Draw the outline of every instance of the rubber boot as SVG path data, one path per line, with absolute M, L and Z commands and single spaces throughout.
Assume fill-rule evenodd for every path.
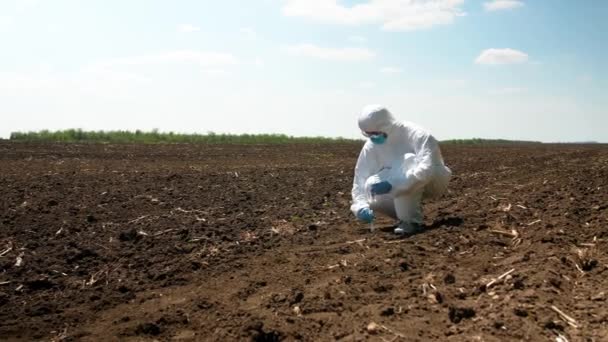
M 404 222 L 402 221 L 397 228 L 394 229 L 394 233 L 398 235 L 412 235 L 420 233 L 424 231 L 424 229 L 421 224 L 417 223 L 409 222 Z

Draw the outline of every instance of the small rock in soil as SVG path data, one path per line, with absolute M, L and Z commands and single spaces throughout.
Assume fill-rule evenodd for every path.
M 368 333 L 373 335 L 378 333 L 379 329 L 379 326 L 375 323 L 373 322 L 368 324 L 367 328 L 366 328 Z
M 506 325 L 502 322 L 495 322 L 493 325 L 495 329 L 503 329 L 505 326 Z

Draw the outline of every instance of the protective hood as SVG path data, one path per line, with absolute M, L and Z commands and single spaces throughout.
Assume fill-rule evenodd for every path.
M 392 129 L 396 121 L 394 117 L 385 107 L 378 105 L 371 105 L 365 107 L 362 112 L 358 120 L 359 128 L 364 132 L 380 132 L 385 133 L 388 135 Z

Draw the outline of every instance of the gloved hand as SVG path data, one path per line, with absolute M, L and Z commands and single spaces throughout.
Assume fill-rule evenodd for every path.
M 383 182 L 376 183 L 372 185 L 371 186 L 370 190 L 372 195 L 381 195 L 386 194 L 390 192 L 392 188 L 392 186 L 389 182 L 385 181 L 381 181 Z
M 362 221 L 366 223 L 369 223 L 373 222 L 374 218 L 374 214 L 372 210 L 371 209 L 366 207 L 361 209 L 357 212 L 357 218 Z

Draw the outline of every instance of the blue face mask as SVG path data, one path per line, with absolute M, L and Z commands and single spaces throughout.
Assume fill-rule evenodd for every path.
M 372 143 L 380 145 L 385 143 L 387 138 L 388 137 L 384 134 L 379 134 L 375 135 L 372 135 L 369 137 L 372 142 Z

